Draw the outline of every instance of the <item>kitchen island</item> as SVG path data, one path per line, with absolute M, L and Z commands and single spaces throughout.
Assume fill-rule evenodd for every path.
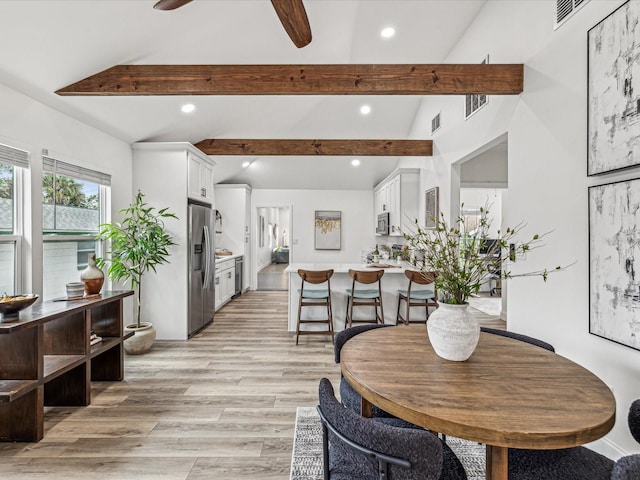
M 331 278 L 332 302 L 334 330 L 339 331 L 344 329 L 347 299 L 346 289 L 352 287 L 352 280 L 348 273 L 349 269 L 358 270 L 374 270 L 379 269 L 368 264 L 357 263 L 349 264 L 325 263 L 295 263 L 289 265 L 285 271 L 289 276 L 288 330 L 292 332 L 296 330 L 299 296 L 299 290 L 301 286 L 301 279 L 297 273 L 298 269 L 313 270 L 324 270 L 333 269 L 334 273 Z M 385 324 L 395 324 L 398 301 L 398 290 L 407 288 L 408 280 L 404 274 L 405 269 L 416 269 L 408 263 L 397 265 L 393 264 L 387 268 L 382 268 L 385 272 L 381 280 L 384 315 Z M 319 319 L 326 318 L 326 307 L 304 307 L 302 312 L 303 318 L 312 319 Z M 355 307 L 354 312 L 354 320 L 373 317 L 373 307 Z M 412 320 L 417 320 L 425 317 L 424 309 L 415 308 L 412 312 Z M 305 324 L 303 328 L 308 329 L 314 328 L 321 329 L 326 328 L 326 324 L 316 325 Z M 361 285 L 355 288 L 368 288 Z M 313 285 L 309 288 L 318 288 Z

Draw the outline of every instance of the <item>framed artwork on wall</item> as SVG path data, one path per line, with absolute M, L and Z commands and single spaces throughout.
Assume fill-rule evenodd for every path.
M 433 229 L 437 227 L 439 216 L 439 187 L 435 187 L 425 191 L 425 228 L 429 229 Z
M 315 211 L 315 250 L 341 250 L 341 211 L 326 211 Z
M 629 180 L 589 187 L 589 298 L 590 304 L 589 329 L 590 333 L 629 347 L 640 350 L 640 179 Z
M 588 175 L 591 176 L 640 165 L 640 41 L 640 2 L 628 1 L 588 31 Z

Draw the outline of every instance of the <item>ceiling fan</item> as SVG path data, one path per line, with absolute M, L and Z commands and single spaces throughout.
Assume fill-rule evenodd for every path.
M 302 48 L 310 43 L 312 38 L 310 26 L 302 0 L 270 0 L 285 30 L 293 42 L 298 48 Z M 173 10 L 183 6 L 193 0 L 159 0 L 154 6 L 155 9 L 162 10 Z

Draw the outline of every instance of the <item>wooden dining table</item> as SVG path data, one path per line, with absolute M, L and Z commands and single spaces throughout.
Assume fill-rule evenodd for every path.
M 431 346 L 425 325 L 415 326 L 399 326 L 368 331 L 354 337 L 345 344 L 341 352 L 341 367 L 344 377 L 362 397 L 362 415 L 371 417 L 371 405 L 375 405 L 395 416 L 433 431 L 481 443 L 486 445 L 486 479 L 491 480 L 508 480 L 508 448 L 539 449 L 556 449 L 578 446 L 598 439 L 611 430 L 615 421 L 615 399 L 609 388 L 590 371 L 562 356 L 528 343 L 489 333 L 481 333 L 477 349 L 467 361 L 453 362 L 438 357 Z

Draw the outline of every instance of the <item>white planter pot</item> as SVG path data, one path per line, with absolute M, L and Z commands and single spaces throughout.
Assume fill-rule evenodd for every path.
M 440 303 L 438 308 L 430 315 L 426 325 L 430 342 L 438 356 L 447 360 L 456 361 L 466 361 L 474 351 L 479 340 L 480 328 L 477 319 L 468 313 L 468 304 L 460 305 L 452 305 Z
M 151 348 L 156 338 L 156 331 L 152 324 L 147 322 L 141 322 L 141 327 L 137 328 L 136 324 L 127 325 L 124 329 L 125 335 L 133 331 L 135 334 L 123 342 L 125 351 L 128 354 L 140 354 L 148 352 Z

